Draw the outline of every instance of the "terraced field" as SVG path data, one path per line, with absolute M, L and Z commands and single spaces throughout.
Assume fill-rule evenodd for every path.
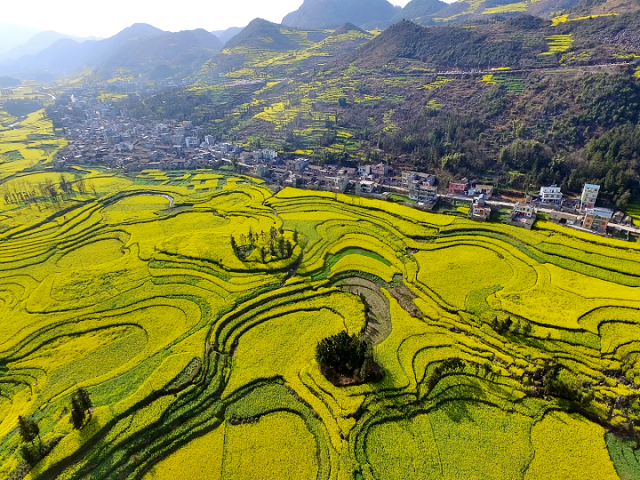
M 640 246 L 590 235 L 572 236 L 570 231 L 544 222 L 532 232 L 496 224 L 479 224 L 457 217 L 425 213 L 392 203 L 287 188 L 276 195 L 249 179 L 202 171 L 176 178 L 153 171 L 132 179 L 79 169 L 68 181 L 74 188 L 52 212 L 29 200 L 0 206 L 16 220 L 0 236 L 0 478 L 22 478 L 18 416 L 29 416 L 40 425 L 42 442 L 56 447 L 23 478 L 114 479 L 405 479 L 603 480 L 640 478 L 640 460 L 635 439 L 640 412 L 635 384 L 640 384 Z M 315 360 L 315 347 L 321 339 L 345 330 L 368 339 L 386 376 L 379 383 L 337 388 L 323 377 Z M 289 255 L 236 255 L 231 239 L 245 245 L 247 238 L 266 239 L 281 236 L 293 245 Z M 87 388 L 95 408 L 84 429 L 74 430 L 69 420 L 70 396 L 79 387 Z M 193 184 L 224 181 L 224 188 L 196 189 Z M 94 186 L 80 195 L 79 182 Z

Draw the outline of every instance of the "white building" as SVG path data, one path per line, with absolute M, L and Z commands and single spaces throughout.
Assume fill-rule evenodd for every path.
M 562 201 L 562 197 L 561 188 L 555 185 L 545 187 L 541 187 L 540 192 L 540 201 L 543 203 L 547 203 L 560 204 Z
M 187 148 L 195 148 L 199 146 L 200 144 L 199 140 L 195 137 L 187 137 L 186 136 L 185 141 Z
M 208 135 L 204 137 L 205 141 L 206 144 L 207 142 L 207 145 L 211 146 L 215 145 L 215 137 Z
M 581 210 L 591 209 L 595 207 L 600 189 L 600 185 L 585 184 L 583 190 L 581 197 Z
M 371 173 L 371 165 L 362 165 L 358 167 L 358 174 L 360 177 L 364 177 L 370 175 Z

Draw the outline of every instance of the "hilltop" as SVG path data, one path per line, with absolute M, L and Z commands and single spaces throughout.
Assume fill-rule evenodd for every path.
M 234 36 L 226 43 L 225 48 L 230 49 L 237 47 L 260 48 L 279 51 L 288 50 L 295 50 L 301 46 L 281 31 L 282 26 L 262 19 L 255 19 L 246 27 L 240 32 Z
M 282 23 L 288 26 L 300 29 L 318 29 L 335 28 L 346 22 L 350 22 L 360 27 L 369 28 L 383 27 L 388 25 L 396 12 L 396 8 L 386 0 L 305 0 L 302 6 L 296 11 L 285 16 Z

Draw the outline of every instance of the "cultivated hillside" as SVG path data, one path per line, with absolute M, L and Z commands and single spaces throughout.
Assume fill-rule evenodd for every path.
M 230 49 L 237 47 L 243 47 L 274 50 L 278 51 L 298 49 L 301 46 L 282 32 L 282 26 L 262 19 L 255 19 L 246 27 L 240 32 L 234 36 L 226 43 L 225 48 Z

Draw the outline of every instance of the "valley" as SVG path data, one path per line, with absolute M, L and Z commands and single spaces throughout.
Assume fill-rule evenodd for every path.
M 385 1 L 306 0 L 279 23 L 257 18 L 241 29 L 169 31 L 139 22 L 104 40 L 46 32 L 0 56 L 0 476 L 12 480 L 86 479 L 319 480 L 631 480 L 640 478 L 640 9 L 638 1 L 554 0 L 524 2 L 411 0 L 402 9 Z

